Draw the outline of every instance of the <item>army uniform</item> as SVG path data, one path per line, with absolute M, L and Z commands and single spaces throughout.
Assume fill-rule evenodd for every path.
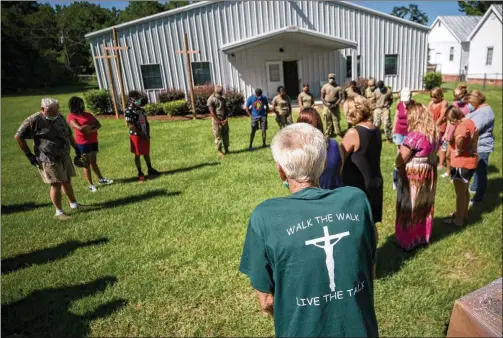
M 302 109 L 310 108 L 314 107 L 315 102 L 314 97 L 311 93 L 309 93 L 301 92 L 298 97 L 298 101 L 299 107 L 302 101 Z
M 291 102 L 290 98 L 287 94 L 283 97 L 279 94 L 273 99 L 272 104 L 273 108 L 276 115 L 276 120 L 280 128 L 284 128 L 285 126 L 293 123 L 291 108 Z
M 365 95 L 366 98 L 369 103 L 370 107 L 372 111 L 375 109 L 375 97 L 374 92 L 376 88 L 373 82 L 369 81 L 369 86 L 366 88 Z
M 322 87 L 321 92 L 321 96 L 325 104 L 324 103 L 323 115 L 323 119 L 325 122 L 325 136 L 330 137 L 335 133 L 335 135 L 341 135 L 340 120 L 340 113 L 339 104 L 342 98 L 342 94 L 343 90 L 340 86 L 335 86 L 329 83 L 327 83 Z M 334 77 L 335 79 L 335 74 L 329 74 L 329 78 Z
M 390 114 L 390 107 L 393 101 L 393 96 L 391 90 L 388 88 L 386 88 L 386 92 L 382 93 L 379 89 L 374 90 L 375 104 L 375 109 L 373 115 L 373 122 L 376 127 L 380 128 L 382 122 L 384 126 L 384 133 L 387 140 L 392 140 L 392 124 Z
M 227 153 L 228 152 L 229 142 L 229 127 L 228 122 L 223 125 L 219 122 L 226 119 L 227 119 L 227 111 L 225 98 L 221 94 L 215 93 L 208 98 L 207 105 L 208 107 L 212 107 L 217 119 L 212 118 L 212 131 L 215 139 L 215 143 L 217 151 L 222 152 L 222 145 Z

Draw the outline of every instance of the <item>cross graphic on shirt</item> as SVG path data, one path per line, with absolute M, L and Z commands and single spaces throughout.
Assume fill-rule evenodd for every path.
M 324 249 L 326 256 L 326 264 L 329 276 L 330 283 L 329 286 L 331 291 L 335 293 L 335 271 L 333 253 L 333 247 L 344 237 L 350 234 L 348 231 L 341 233 L 333 235 L 329 234 L 327 226 L 323 226 L 324 236 L 319 238 L 314 239 L 305 241 L 305 245 L 313 245 L 318 247 Z M 332 243 L 331 242 L 334 238 L 336 241 Z M 317 243 L 324 243 L 322 245 Z

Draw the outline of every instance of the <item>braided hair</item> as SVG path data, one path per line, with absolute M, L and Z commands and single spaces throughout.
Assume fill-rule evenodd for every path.
M 68 103 L 69 108 L 71 113 L 78 114 L 80 114 L 84 112 L 85 107 L 84 100 L 81 98 L 77 96 L 72 96 L 74 97 L 71 97 Z

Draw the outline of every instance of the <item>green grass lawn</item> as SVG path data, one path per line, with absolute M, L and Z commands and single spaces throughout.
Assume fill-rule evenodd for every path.
M 71 213 L 73 219 L 68 222 L 55 221 L 46 186 L 18 148 L 13 137 L 20 123 L 39 108 L 41 95 L 2 97 L 1 131 L 2 187 L 2 334 L 19 333 L 36 335 L 93 336 L 265 336 L 274 334 L 272 319 L 260 314 L 254 293 L 246 277 L 237 271 L 249 215 L 255 206 L 266 199 L 288 194 L 277 175 L 269 148 L 248 152 L 249 119 L 235 118 L 230 120 L 231 149 L 237 152 L 219 161 L 214 148 L 209 120 L 167 122 L 152 121 L 152 157 L 154 166 L 165 174 L 141 184 L 132 179 L 136 174 L 124 121 L 104 120 L 100 136 L 99 164 L 105 176 L 115 180 L 114 184 L 89 193 L 81 171 L 73 182 L 80 203 L 92 205 L 89 209 Z M 381 166 L 385 182 L 383 222 L 379 227 L 379 245 L 375 303 L 381 336 L 445 336 L 454 300 L 502 276 L 502 207 L 501 144 L 502 91 L 496 88 L 484 91 L 496 114 L 496 152 L 491 155 L 488 193 L 483 204 L 472 208 L 469 225 L 460 231 L 442 223 L 440 219 L 455 209 L 454 189 L 447 179 L 439 179 L 436 201 L 436 217 L 430 247 L 403 254 L 393 243 L 396 195 L 392 188 L 392 173 L 396 147 L 384 143 Z M 71 96 L 81 92 L 52 93 L 59 100 L 66 115 L 66 103 Z M 279 128 L 271 117 L 269 123 L 268 144 Z M 427 103 L 428 95 L 416 95 L 415 99 Z M 261 144 L 259 134 L 255 145 Z

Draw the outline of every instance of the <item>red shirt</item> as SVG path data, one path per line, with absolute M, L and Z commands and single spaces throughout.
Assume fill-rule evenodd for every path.
M 75 114 L 70 112 L 67 117 L 67 121 L 71 126 L 70 121 L 75 121 L 81 126 L 87 125 L 91 127 L 97 122 L 96 118 L 92 114 L 88 112 L 84 112 L 81 114 Z M 97 131 L 92 133 L 84 134 L 81 130 L 74 129 L 75 134 L 74 137 L 77 144 L 90 144 L 98 142 L 98 135 Z
M 478 134 L 476 127 L 472 120 L 468 119 L 465 119 L 455 127 L 454 136 L 451 142 L 451 166 L 456 168 L 475 169 L 477 166 L 478 156 L 477 152 Z M 460 137 L 463 141 L 462 147 L 457 153 L 458 147 L 456 141 Z

